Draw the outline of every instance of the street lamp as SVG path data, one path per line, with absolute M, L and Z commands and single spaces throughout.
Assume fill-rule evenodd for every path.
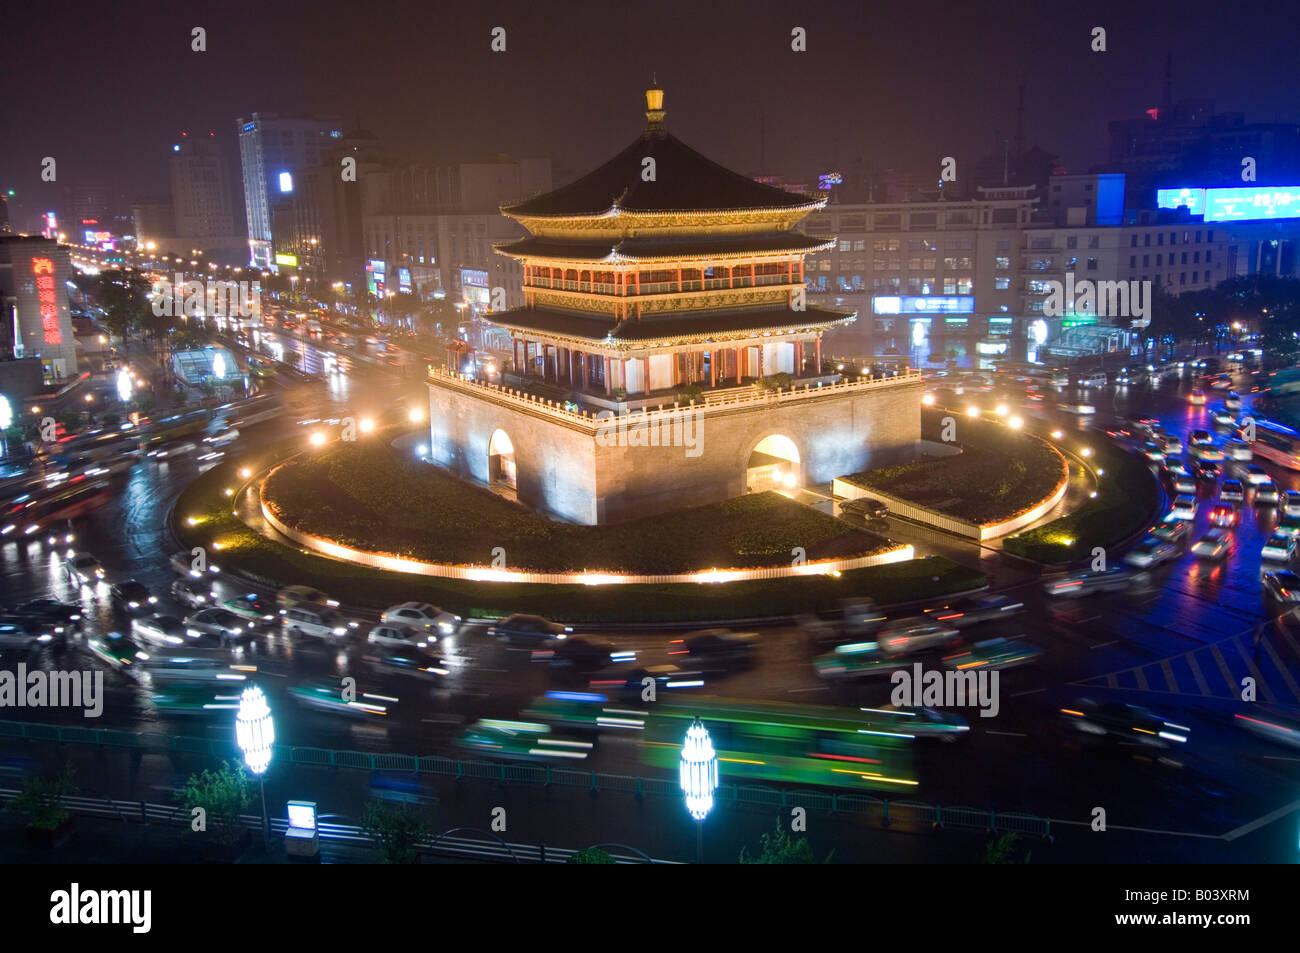
M 258 776 L 261 793 L 264 841 L 269 843 L 269 818 L 265 800 L 264 777 L 272 758 L 272 746 L 274 742 L 274 726 L 269 706 L 263 693 L 258 686 L 250 686 L 242 691 L 236 721 L 237 744 L 243 754 L 245 764 L 252 773 Z
M 697 823 L 697 862 L 702 862 L 702 824 L 713 805 L 713 793 L 718 786 L 718 759 L 707 730 L 697 716 L 688 729 L 680 758 L 680 785 L 685 797 L 687 810 Z

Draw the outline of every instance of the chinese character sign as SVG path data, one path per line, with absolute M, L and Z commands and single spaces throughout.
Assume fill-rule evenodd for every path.
M 37 258 L 32 261 L 33 272 L 36 277 L 36 288 L 46 344 L 55 345 L 62 344 L 58 323 L 57 303 L 55 293 L 54 262 L 47 258 Z

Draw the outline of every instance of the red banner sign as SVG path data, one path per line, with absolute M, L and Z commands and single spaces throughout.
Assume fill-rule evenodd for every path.
M 36 288 L 46 344 L 55 345 L 61 344 L 61 336 L 58 323 L 57 302 L 55 293 L 54 262 L 47 258 L 37 258 L 32 260 L 33 272 L 36 277 Z

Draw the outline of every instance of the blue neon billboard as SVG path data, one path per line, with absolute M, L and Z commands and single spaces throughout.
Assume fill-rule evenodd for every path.
M 1188 208 L 1191 214 L 1197 215 L 1203 214 L 1205 205 L 1205 189 L 1200 188 L 1157 189 L 1157 208 L 1172 209 L 1182 207 Z
M 1270 187 L 1195 188 L 1163 189 L 1157 190 L 1157 208 L 1171 208 L 1187 207 L 1192 215 L 1204 215 L 1205 222 L 1241 221 L 1300 218 L 1300 186 L 1274 186 Z

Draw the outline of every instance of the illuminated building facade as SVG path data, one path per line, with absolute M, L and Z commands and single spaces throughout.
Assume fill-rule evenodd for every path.
M 795 231 L 799 222 L 826 200 L 764 185 L 712 162 L 665 131 L 662 89 L 647 90 L 647 128 L 628 147 L 603 165 L 567 186 L 501 208 L 528 236 L 496 245 L 497 253 L 516 262 L 522 275 L 523 306 L 488 314 L 488 320 L 509 334 L 510 355 L 477 380 L 461 366 L 430 376 L 431 458 L 477 480 L 501 485 L 528 505 L 582 523 L 604 523 L 726 499 L 752 490 L 787 489 L 867 468 L 874 457 L 914 446 L 920 435 L 918 375 L 847 381 L 821 365 L 821 340 L 826 331 L 853 321 L 855 313 L 805 303 L 803 257 L 835 242 Z M 611 439 L 610 422 L 629 419 L 668 428 L 668 436 L 641 446 L 636 437 Z
M 67 249 L 58 245 L 56 241 L 36 236 L 0 236 L 0 307 L 7 330 L 12 324 L 16 308 L 18 340 L 10 340 L 9 345 L 14 357 L 40 358 L 46 382 L 60 381 L 77 374 L 77 347 L 66 288 L 71 271 Z M 13 337 L 10 330 L 4 337 Z

